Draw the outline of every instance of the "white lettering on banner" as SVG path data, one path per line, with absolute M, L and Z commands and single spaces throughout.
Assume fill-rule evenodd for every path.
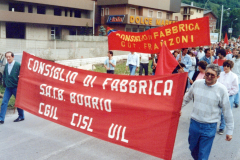
M 95 109 L 103 111 L 104 109 L 106 112 L 110 112 L 112 111 L 111 104 L 111 100 L 109 99 L 105 99 L 101 98 L 101 99 L 97 97 L 85 96 L 81 94 L 78 94 L 74 92 L 71 92 L 70 95 L 70 101 L 72 104 L 76 104 L 81 106 L 85 106 L 86 107 Z
M 120 126 L 116 125 L 118 124 L 114 125 L 113 122 L 109 129 L 108 136 L 109 138 L 114 139 L 116 135 L 116 140 L 119 140 L 120 136 L 120 133 L 122 128 L 121 124 Z M 129 142 L 127 141 L 129 140 L 125 139 L 125 135 L 126 127 L 123 127 L 121 141 L 127 143 Z M 116 134 L 116 130 L 117 128 L 117 132 Z
M 41 89 L 40 95 L 44 95 L 44 96 L 59 100 L 59 101 L 63 101 L 63 100 L 65 101 L 63 97 L 64 90 L 54 87 L 50 86 L 47 86 L 47 84 L 41 84 L 40 87 L 40 91 Z
M 67 73 L 64 72 L 65 70 L 61 68 L 53 66 L 52 65 L 41 62 L 37 61 L 39 60 L 34 60 L 33 58 L 29 58 L 28 64 L 28 68 L 29 70 L 42 75 L 48 77 L 61 81 L 66 82 L 68 82 L 72 84 L 75 84 L 76 77 L 78 76 L 78 72 L 72 72 L 70 71 Z M 66 74 L 66 77 L 62 76 L 65 74 Z
M 106 79 L 103 84 L 102 87 L 103 85 L 103 89 L 105 89 L 105 85 L 106 85 L 108 80 L 111 81 L 113 79 L 111 78 L 106 78 Z
M 85 130 L 86 129 L 88 130 L 86 131 L 93 132 L 93 129 L 90 128 L 93 120 L 94 119 L 87 116 L 83 116 L 76 113 L 73 113 L 71 123 L 70 123 L 72 126 L 80 128 Z M 75 119 L 79 121 L 76 123 L 75 124 Z
M 52 106 L 47 104 L 45 105 L 44 103 L 40 103 L 39 106 L 39 114 L 43 115 L 47 117 L 51 118 L 55 120 L 58 120 L 57 113 L 57 107 Z
M 89 85 L 90 83 L 92 88 L 93 86 L 93 84 L 97 77 L 97 76 L 94 77 L 94 79 L 92 75 L 89 75 L 84 79 L 83 84 L 85 87 L 89 87 Z M 93 79 L 92 80 L 92 78 L 93 78 Z
M 115 91 L 119 92 L 126 93 L 126 92 L 136 94 L 136 93 L 146 95 L 151 95 L 153 94 L 157 96 L 171 96 L 173 85 L 173 80 L 165 80 L 167 81 L 160 80 L 156 80 L 155 82 L 151 80 L 131 80 L 121 79 L 123 80 L 118 79 L 106 78 L 102 85 L 104 90 L 107 88 L 105 87 L 110 87 L 111 89 L 111 91 Z

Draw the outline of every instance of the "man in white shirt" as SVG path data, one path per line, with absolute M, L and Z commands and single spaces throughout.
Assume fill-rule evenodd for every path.
M 128 55 L 126 66 L 126 70 L 127 72 L 129 66 L 130 74 L 131 75 L 135 75 L 135 71 L 137 71 L 139 66 L 139 55 L 135 52 L 130 52 Z
M 140 66 L 139 75 L 143 75 L 142 74 L 144 68 L 145 73 L 145 76 L 149 75 L 148 74 L 149 58 L 150 60 L 151 56 L 152 55 L 144 53 L 140 53 L 139 55 L 140 59 Z
M 199 60 L 203 57 L 205 56 L 205 54 L 203 50 L 203 48 L 199 48 L 199 52 L 198 52 L 197 56 Z
M 105 61 L 104 63 L 104 67 L 107 69 L 107 73 L 110 74 L 114 74 L 114 70 L 116 65 L 116 61 L 117 60 L 113 59 L 113 52 L 112 51 L 108 51 L 108 57 Z

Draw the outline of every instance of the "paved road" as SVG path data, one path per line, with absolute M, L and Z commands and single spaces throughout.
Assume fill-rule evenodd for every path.
M 40 118 L 26 112 L 26 120 L 22 122 L 16 123 L 11 122 L 17 117 L 17 114 L 8 114 L 5 120 L 5 124 L 0 126 L 0 160 L 78 160 L 158 160 L 160 159 L 131 149 L 130 149 L 97 139 L 73 130 L 67 128 L 46 120 Z M 225 141 L 225 136 L 216 135 L 210 157 L 210 160 L 240 160 L 240 108 L 234 108 L 233 110 L 235 125 L 233 140 L 230 142 Z M 191 109 L 191 104 L 190 104 L 184 108 L 180 120 L 173 156 L 173 160 L 191 160 L 190 152 L 188 149 L 188 141 L 187 143 L 189 123 Z

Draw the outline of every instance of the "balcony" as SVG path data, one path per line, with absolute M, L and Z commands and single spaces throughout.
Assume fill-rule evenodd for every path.
M 93 21 L 92 19 L 82 18 L 67 17 L 61 16 L 47 15 L 32 13 L 18 12 L 6 11 L 0 10 L 0 21 L 9 22 L 29 23 L 42 24 L 56 25 L 75 26 L 86 26 L 87 22 L 89 27 L 93 27 Z
M 181 14 L 184 15 L 193 15 L 194 13 L 194 11 L 187 12 L 183 11 L 181 11 Z

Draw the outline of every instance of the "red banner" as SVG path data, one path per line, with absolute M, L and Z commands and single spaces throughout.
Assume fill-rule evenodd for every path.
M 48 120 L 100 139 L 130 148 L 164 159 L 171 159 L 179 120 L 182 101 L 187 77 L 187 73 L 162 76 L 137 76 L 115 75 L 82 70 L 65 66 L 41 59 L 24 52 L 23 56 L 17 93 L 16 106 L 23 109 L 28 112 Z
M 116 50 L 136 52 L 145 53 L 159 53 L 163 42 L 171 50 L 183 48 L 194 47 L 206 45 L 210 45 L 210 39 L 209 20 L 208 16 L 203 18 L 197 18 L 199 19 L 181 21 L 162 27 L 150 29 L 144 32 L 134 33 L 135 32 L 116 31 L 108 28 L 108 40 L 109 50 Z

